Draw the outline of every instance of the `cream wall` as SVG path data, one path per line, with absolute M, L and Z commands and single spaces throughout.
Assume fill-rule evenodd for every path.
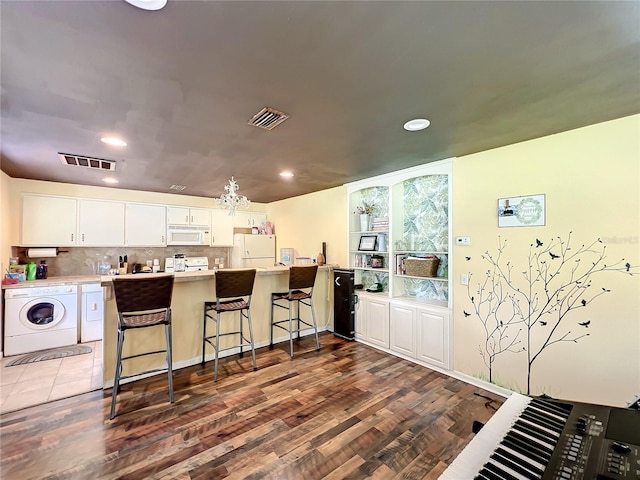
M 612 290 L 584 307 L 570 312 L 560 327 L 572 335 L 590 334 L 574 342 L 559 342 L 545 350 L 532 368 L 532 394 L 546 393 L 552 396 L 595 403 L 624 405 L 640 393 L 640 274 L 640 156 L 640 116 L 636 115 L 456 159 L 453 171 L 453 236 L 471 236 L 471 247 L 454 247 L 454 369 L 460 372 L 485 379 L 488 372 L 478 352 L 486 337 L 477 315 L 464 316 L 474 310 L 469 296 L 478 297 L 479 282 L 485 279 L 489 264 L 480 257 L 486 252 L 497 254 L 498 238 L 508 241 L 503 253 L 504 260 L 511 261 L 513 277 L 520 281 L 530 250 L 535 251 L 535 239 L 547 244 L 559 236 L 565 241 L 571 230 L 573 253 L 582 245 L 601 239 L 606 247 L 607 264 L 611 265 L 623 258 L 635 266 L 635 277 L 625 273 L 606 272 L 593 277 L 591 292 Z M 532 194 L 546 194 L 546 225 L 538 227 L 497 228 L 497 198 Z M 526 391 L 526 354 L 506 352 L 497 356 L 493 371 L 495 383 L 519 391 Z M 471 273 L 470 293 L 459 283 L 460 273 Z M 548 327 L 538 323 L 532 331 L 539 341 Z M 516 328 L 510 328 L 511 339 L 517 332 Z M 513 350 L 521 349 L 527 344 L 518 344 Z M 588 327 L 577 324 L 589 321 Z
M 3 277 L 8 265 L 9 259 L 11 255 L 11 229 L 12 207 L 10 199 L 10 178 L 5 173 L 0 171 L 0 267 Z M 3 323 L 4 308 L 0 308 L 0 345 L 3 344 Z M 0 347 L 0 352 L 3 350 Z
M 271 203 L 267 205 L 267 216 L 274 225 L 277 239 L 277 252 L 281 248 L 294 248 L 298 256 L 307 256 L 315 259 L 322 250 L 322 241 L 327 243 L 327 263 L 343 266 L 347 266 L 346 239 L 346 190 L 343 186 Z
M 98 187 L 52 182 L 19 179 L 10 179 L 10 202 L 13 206 L 9 213 L 9 227 L 12 233 L 10 240 L 10 245 L 19 245 L 21 193 L 32 193 L 115 200 L 185 206 L 205 208 L 216 208 L 213 198 L 184 195 L 147 192 L 105 187 Z M 259 203 L 251 203 L 250 211 L 266 212 L 266 205 Z

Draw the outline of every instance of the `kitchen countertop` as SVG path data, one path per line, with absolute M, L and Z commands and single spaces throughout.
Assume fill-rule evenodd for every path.
M 148 276 L 153 276 L 164 275 L 164 272 L 156 273 L 144 273 L 120 275 L 115 276 L 107 275 L 87 275 L 50 277 L 46 279 L 21 282 L 22 283 L 7 285 L 2 285 L 2 289 L 44 287 L 48 286 L 67 285 L 74 285 L 94 283 L 100 283 L 104 286 L 110 285 L 113 279 L 117 277 L 137 277 L 141 275 Z M 193 281 L 211 278 L 215 275 L 214 270 L 201 270 L 203 271 L 185 272 L 180 272 L 174 273 L 176 282 Z M 276 267 L 256 267 L 257 275 L 276 275 L 288 271 L 289 267 L 285 266 L 278 266 Z M 327 265 L 319 267 L 320 270 L 332 268 L 334 266 Z

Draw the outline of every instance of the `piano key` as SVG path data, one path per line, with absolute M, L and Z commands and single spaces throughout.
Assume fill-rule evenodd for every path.
M 532 406 L 540 409 L 547 412 L 548 414 L 556 416 L 560 420 L 567 419 L 572 409 L 572 406 L 563 406 L 542 400 L 538 399 L 532 398 L 530 404 Z
M 495 473 L 499 476 L 505 480 L 529 480 L 524 477 L 519 475 L 515 472 L 511 471 L 508 467 L 498 464 L 490 458 L 485 464 L 485 467 L 489 470 Z
M 476 479 L 499 480 L 504 480 L 504 477 L 501 477 L 492 472 L 485 468 L 483 468 L 480 472 Z M 461 477 L 459 478 L 463 478 L 465 477 Z
M 501 465 L 505 466 L 517 473 L 524 476 L 530 480 L 537 480 L 542 476 L 542 472 L 529 463 L 521 459 L 510 454 L 502 448 L 497 448 L 494 454 L 490 457 Z
M 522 416 L 518 419 L 524 424 L 530 425 L 535 431 L 544 436 L 550 439 L 550 441 L 555 442 L 560 436 L 560 432 L 556 432 L 549 429 L 525 417 Z
M 523 455 L 516 451 L 501 443 L 499 447 L 496 450 L 496 452 L 520 464 L 525 467 L 530 471 L 535 473 L 541 476 L 546 466 L 546 463 L 539 463 L 532 459 Z
M 549 429 L 556 432 L 562 432 L 563 429 L 566 422 L 561 422 L 555 419 L 554 417 L 546 416 L 538 410 L 531 408 L 527 407 L 523 412 L 521 416 L 523 418 L 529 418 L 534 422 L 545 426 Z
M 538 430 L 532 425 L 528 423 L 523 422 L 522 420 L 518 419 L 515 423 L 513 428 L 520 432 L 524 433 L 533 438 L 537 439 L 541 444 L 545 445 L 552 450 L 555 444 L 554 439 L 550 439 L 547 435 L 542 433 Z
M 547 464 L 549 457 L 548 455 L 544 455 L 541 451 L 531 447 L 531 445 L 521 441 L 514 437 L 511 432 L 503 439 L 502 444 L 519 453 L 524 457 L 543 466 Z

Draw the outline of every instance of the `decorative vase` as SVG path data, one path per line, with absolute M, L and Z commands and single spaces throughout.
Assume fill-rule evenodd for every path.
M 360 214 L 360 228 L 362 232 L 366 232 L 369 231 L 369 223 L 370 215 L 368 214 Z
M 321 253 L 319 253 L 317 257 L 316 262 L 318 266 L 323 266 L 325 263 L 325 258 L 323 254 Z

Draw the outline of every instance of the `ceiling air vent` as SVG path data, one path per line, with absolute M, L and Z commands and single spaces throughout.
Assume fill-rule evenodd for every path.
M 264 129 L 271 130 L 289 118 L 287 114 L 268 107 L 265 107 L 248 121 L 248 124 Z
M 174 184 L 169 187 L 170 190 L 181 191 L 185 190 L 187 187 L 184 185 L 180 185 Z
M 116 161 L 84 156 L 63 153 L 59 152 L 58 154 L 62 164 L 64 165 L 88 168 L 105 171 L 115 171 L 116 167 Z

